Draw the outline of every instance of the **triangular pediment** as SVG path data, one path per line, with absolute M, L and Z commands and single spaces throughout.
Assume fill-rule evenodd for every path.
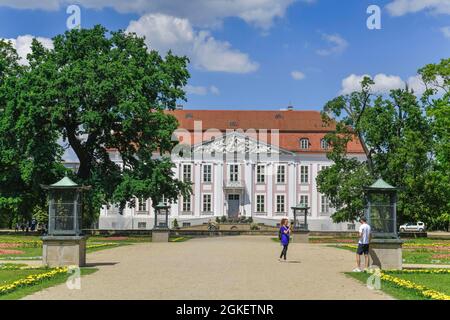
M 276 146 L 260 141 L 239 132 L 233 132 L 231 133 L 225 134 L 214 140 L 201 143 L 197 145 L 193 146 L 193 152 L 214 153 L 219 153 L 262 154 L 286 154 L 291 155 L 294 153 L 281 149 Z

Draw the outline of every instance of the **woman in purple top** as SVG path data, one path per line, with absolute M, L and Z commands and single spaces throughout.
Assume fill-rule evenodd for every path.
M 286 260 L 286 256 L 289 243 L 290 235 L 290 229 L 288 219 L 284 218 L 281 221 L 280 226 L 281 224 L 280 231 L 280 240 L 283 247 L 279 260 L 280 262 L 284 256 L 284 260 Z

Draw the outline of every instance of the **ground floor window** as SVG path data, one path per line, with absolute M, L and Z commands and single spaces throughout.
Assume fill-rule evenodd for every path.
M 256 212 L 259 213 L 264 213 L 265 211 L 265 195 L 256 195 Z
M 276 212 L 279 213 L 284 213 L 286 212 L 285 207 L 285 195 L 277 195 L 276 198 Z
M 192 211 L 191 204 L 191 197 L 189 196 L 187 197 L 183 197 L 182 200 L 182 211 L 188 213 Z
M 322 195 L 321 196 L 321 214 L 325 215 L 330 213 L 330 204 L 329 200 L 326 196 Z
M 211 213 L 212 211 L 212 205 L 211 194 L 204 194 L 203 197 L 202 211 L 205 213 Z

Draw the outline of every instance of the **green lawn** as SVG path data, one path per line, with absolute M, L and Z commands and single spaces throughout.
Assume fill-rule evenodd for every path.
M 416 239 L 407 239 L 404 244 L 402 253 L 403 255 L 403 262 L 406 264 L 450 264 L 450 240 L 418 238 Z M 348 250 L 354 252 L 356 249 L 356 241 L 353 243 L 341 242 L 341 243 L 333 241 L 327 244 L 332 247 Z M 352 248 L 347 245 L 353 245 L 355 248 Z M 433 247 L 433 245 L 438 246 L 438 248 Z M 418 247 L 411 247 L 415 245 Z
M 446 294 L 450 294 L 450 274 L 433 274 L 417 273 L 413 274 L 409 273 L 388 273 L 391 275 L 403 279 L 411 281 L 417 284 L 420 284 L 429 288 Z M 404 300 L 428 300 L 418 292 L 414 290 L 405 288 L 399 287 L 389 282 L 383 281 L 381 283 L 381 290 L 387 294 L 397 299 Z M 347 275 L 360 281 L 366 283 L 367 279 L 370 275 L 366 273 L 362 273 L 346 272 Z
M 14 291 L 0 296 L 0 300 L 14 300 L 22 298 L 25 296 L 41 290 L 58 284 L 63 283 L 67 280 L 70 275 L 68 274 L 59 274 L 49 279 L 43 280 L 43 281 L 31 286 L 22 287 L 18 288 Z M 48 272 L 50 269 L 41 268 L 43 269 L 23 270 L 0 270 L 0 286 L 7 284 L 26 277 L 26 276 Z M 90 274 L 98 270 L 95 268 L 81 268 L 81 275 L 85 275 Z
M 128 236 L 124 237 L 118 236 L 90 236 L 87 241 L 87 253 L 103 250 L 114 248 L 119 246 L 128 245 L 136 243 L 151 242 L 151 236 Z M 42 247 L 32 248 L 34 247 L 30 247 L 18 246 L 20 247 L 7 248 L 3 248 L 9 250 L 16 250 L 23 251 L 23 254 L 0 254 L 0 260 L 37 260 L 41 259 L 42 253 Z M 0 236 L 0 244 L 5 243 L 5 244 L 23 241 L 41 241 L 40 237 L 34 236 L 12 235 Z M 182 242 L 191 239 L 191 237 L 185 236 L 174 236 L 169 239 L 169 242 Z M 111 244 L 109 245 L 90 248 L 88 247 L 96 244 Z

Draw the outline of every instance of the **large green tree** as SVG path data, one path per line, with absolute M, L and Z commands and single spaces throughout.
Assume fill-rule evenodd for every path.
M 432 154 L 433 162 L 433 169 L 427 178 L 426 191 L 426 195 L 431 199 L 429 206 L 434 212 L 432 217 L 434 225 L 439 228 L 449 230 L 450 220 L 450 59 L 443 59 L 439 64 L 429 64 L 418 71 L 424 81 L 427 89 L 422 98 L 422 102 L 424 106 L 431 123 L 433 150 Z
M 59 137 L 72 148 L 79 161 L 79 168 L 74 178 L 79 183 L 93 185 L 92 191 L 87 194 L 85 211 L 91 219 L 95 218 L 101 205 L 110 202 L 118 202 L 123 206 L 134 197 L 149 197 L 158 202 L 163 195 L 168 202 L 176 201 L 179 194 L 187 194 L 191 187 L 174 178 L 171 159 L 167 156 L 174 144 L 170 137 L 178 125 L 176 118 L 164 111 L 175 108 L 177 99 L 185 99 L 183 88 L 189 77 L 186 57 L 178 57 L 169 52 L 164 58 L 146 46 L 143 38 L 122 31 L 110 32 L 98 25 L 91 29 L 74 29 L 53 38 L 54 49 L 46 49 L 37 41 L 32 42 L 32 52 L 28 56 L 29 65 L 20 75 L 12 104 L 21 105 L 20 116 L 37 124 L 42 128 L 48 127 L 54 141 Z M 111 150 L 117 151 L 123 162 L 123 168 L 111 160 L 109 154 Z M 40 130 L 32 140 L 37 143 L 41 138 Z M 19 132 L 16 140 L 24 137 Z M 59 148 L 53 145 L 52 153 Z
M 327 156 L 335 162 L 331 167 L 320 172 L 317 180 L 319 191 L 328 196 L 333 206 L 337 209 L 332 218 L 336 221 L 350 221 L 363 214 L 363 187 L 380 177 L 400 188 L 398 205 L 399 221 L 414 220 L 420 219 L 436 227 L 436 217 L 441 216 L 438 221 L 445 220 L 448 204 L 448 189 L 445 185 L 448 174 L 440 158 L 445 158 L 445 143 L 448 139 L 448 108 L 448 97 L 435 100 L 430 98 L 438 92 L 433 88 L 420 99 L 409 89 L 391 91 L 388 96 L 374 95 L 371 91 L 372 80 L 366 77 L 362 82 L 360 91 L 333 99 L 324 106 L 323 115 L 325 121 L 336 120 L 336 131 L 326 136 L 332 147 Z M 365 161 L 358 161 L 348 156 L 346 147 L 349 141 L 357 138 L 361 142 L 365 155 Z M 443 71 L 436 71 L 436 65 L 431 65 L 421 71 L 424 82 L 436 89 L 436 78 L 441 80 Z M 425 74 L 425 70 L 429 70 L 429 77 Z M 431 99 L 432 103 L 423 104 Z M 440 200 L 436 202 L 437 195 Z M 435 71 L 433 76 L 431 69 Z
M 21 89 L 23 85 L 22 80 L 28 68 L 19 64 L 19 58 L 11 43 L 0 41 L 0 225 L 11 227 L 12 223 L 30 219 L 34 208 L 45 208 L 45 195 L 39 184 L 52 182 L 63 173 L 64 169 L 59 160 L 62 153 L 62 150 L 57 143 L 58 134 L 52 124 L 48 122 L 45 112 L 40 108 L 28 109 L 27 103 L 19 98 Z

